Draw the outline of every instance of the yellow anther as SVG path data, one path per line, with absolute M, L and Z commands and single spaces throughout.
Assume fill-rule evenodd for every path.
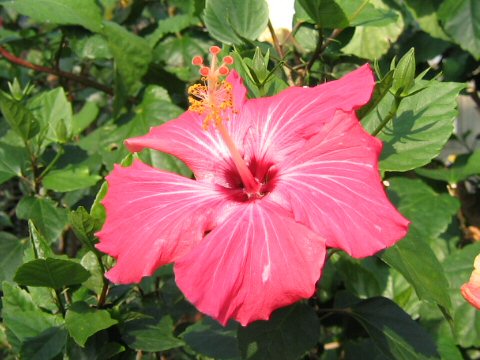
M 194 84 L 188 88 L 189 100 L 190 105 L 188 110 L 205 116 L 202 127 L 206 130 L 212 124 L 218 127 L 224 119 L 228 120 L 228 110 L 233 111 L 234 106 L 233 102 L 232 85 L 222 79 L 229 71 L 226 65 L 230 65 L 234 60 L 230 61 L 230 57 L 225 57 L 228 59 L 223 63 L 219 64 L 217 60 L 217 55 L 221 49 L 217 47 L 212 47 L 210 52 L 212 55 L 211 66 L 207 67 L 195 57 L 193 63 L 201 67 L 200 71 L 203 76 L 201 79 L 204 84 Z

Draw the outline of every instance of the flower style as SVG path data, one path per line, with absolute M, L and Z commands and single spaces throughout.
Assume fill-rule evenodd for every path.
M 461 288 L 461 292 L 465 299 L 475 307 L 480 310 L 480 254 L 475 258 L 474 265 L 474 269 L 472 273 L 468 283 L 463 284 Z
M 274 96 L 248 100 L 242 80 L 236 72 L 227 68 L 234 60 L 226 56 L 221 64 L 217 58 L 219 47 L 212 47 L 211 67 L 206 67 L 200 57 L 193 58 L 204 78 L 204 85 L 195 85 L 189 89 L 191 108 L 178 118 L 151 129 L 149 134 L 125 141 L 129 151 L 136 152 L 149 148 L 172 154 L 186 163 L 194 173 L 195 180 L 148 166 L 137 160 L 128 169 L 117 165 L 107 178 L 109 189 L 103 202 L 107 213 L 106 223 L 99 233 L 98 249 L 116 258 L 116 265 L 105 275 L 115 283 L 132 283 L 152 274 L 162 265 L 173 262 L 176 281 L 185 296 L 200 310 L 224 324 L 232 317 L 244 325 L 259 319 L 268 319 L 272 311 L 313 294 L 324 264 L 327 247 L 340 248 L 355 257 L 366 257 L 394 244 L 406 234 L 409 222 L 394 208 L 387 198 L 379 175 L 378 160 L 382 147 L 381 141 L 369 135 L 359 123 L 354 111 L 368 102 L 374 87 L 374 78 L 370 67 L 366 65 L 340 79 L 312 88 L 291 87 Z

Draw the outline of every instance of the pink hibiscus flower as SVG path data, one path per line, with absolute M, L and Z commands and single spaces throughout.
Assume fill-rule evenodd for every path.
M 107 213 L 106 223 L 99 233 L 98 249 L 116 258 L 116 264 L 106 275 L 113 283 L 132 283 L 152 274 L 162 265 L 174 263 L 175 280 L 185 296 L 200 310 L 224 324 L 232 317 L 244 325 L 259 319 L 268 319 L 273 310 L 313 295 L 324 264 L 327 247 L 340 248 L 355 257 L 366 257 L 392 245 L 406 234 L 409 222 L 394 208 L 387 198 L 379 175 L 378 160 L 382 147 L 381 141 L 369 135 L 360 125 L 354 111 L 369 101 L 375 84 L 371 68 L 366 65 L 340 79 L 312 88 L 292 87 L 275 96 L 248 100 L 241 79 L 234 70 L 223 80 L 233 60 L 228 56 L 218 65 L 218 47 L 212 47 L 211 67 L 204 67 L 202 58 L 194 57 L 194 63 L 200 66 L 206 84 L 190 87 L 191 108 L 178 118 L 151 129 L 147 135 L 126 140 L 126 145 L 133 153 L 149 148 L 169 153 L 184 161 L 194 173 L 195 180 L 148 166 L 137 160 L 128 169 L 117 165 L 107 178 L 109 189 L 103 202 Z

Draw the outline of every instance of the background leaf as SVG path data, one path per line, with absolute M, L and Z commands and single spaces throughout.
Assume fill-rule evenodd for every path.
M 238 331 L 238 338 L 241 354 L 244 359 L 273 359 L 284 360 L 298 358 L 316 344 L 319 334 L 319 321 L 313 309 L 303 304 L 299 303 L 289 307 L 283 308 L 274 312 L 269 321 L 257 321 L 246 327 L 240 327 Z
M 88 271 L 75 261 L 50 258 L 44 259 L 37 259 L 28 262 L 19 267 L 15 275 L 14 280 L 19 284 L 29 286 L 34 286 L 49 287 L 55 289 L 59 289 L 64 286 L 79 284 L 87 280 L 90 275 Z
M 206 5 L 204 15 L 204 20 L 208 30 L 213 37 L 220 41 L 230 44 L 239 44 L 243 43 L 243 39 L 254 40 L 266 29 L 268 20 L 268 6 L 264 0 L 206 0 Z

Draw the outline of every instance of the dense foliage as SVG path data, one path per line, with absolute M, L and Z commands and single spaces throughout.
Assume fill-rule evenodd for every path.
M 462 359 L 480 357 L 480 313 L 462 298 L 459 287 L 469 279 L 475 256 L 480 253 L 479 154 L 475 149 L 480 130 L 467 124 L 478 122 L 480 71 L 480 4 L 475 0 L 296 0 L 292 31 L 274 34 L 266 2 L 255 0 L 0 0 L 0 111 L 0 269 L 1 291 L 0 358 L 53 359 L 161 358 L 166 359 Z M 164 267 L 137 285 L 120 286 L 109 283 L 103 275 L 115 261 L 97 250 L 95 232 L 101 228 L 106 216 L 100 202 L 108 189 L 103 180 L 117 162 L 128 166 L 136 156 L 156 167 L 190 176 L 190 170 L 176 158 L 149 149 L 131 156 L 122 143 L 127 138 L 147 133 L 149 128 L 177 117 L 188 107 L 186 88 L 199 80 L 198 68 L 190 63 L 195 55 L 206 56 L 211 45 L 218 45 L 235 59 L 234 67 L 243 78 L 251 98 L 273 95 L 290 86 L 312 86 L 338 78 L 367 61 L 375 66 L 378 83 L 372 100 L 358 112 L 363 127 L 385 143 L 379 166 L 391 200 L 412 223 L 407 238 L 375 256 L 357 261 L 340 251 L 331 251 L 315 297 L 276 311 L 269 321 L 257 321 L 244 328 L 233 321 L 225 327 L 199 313 L 177 289 L 171 267 Z M 462 125 L 454 132 L 459 93 L 465 106 Z

